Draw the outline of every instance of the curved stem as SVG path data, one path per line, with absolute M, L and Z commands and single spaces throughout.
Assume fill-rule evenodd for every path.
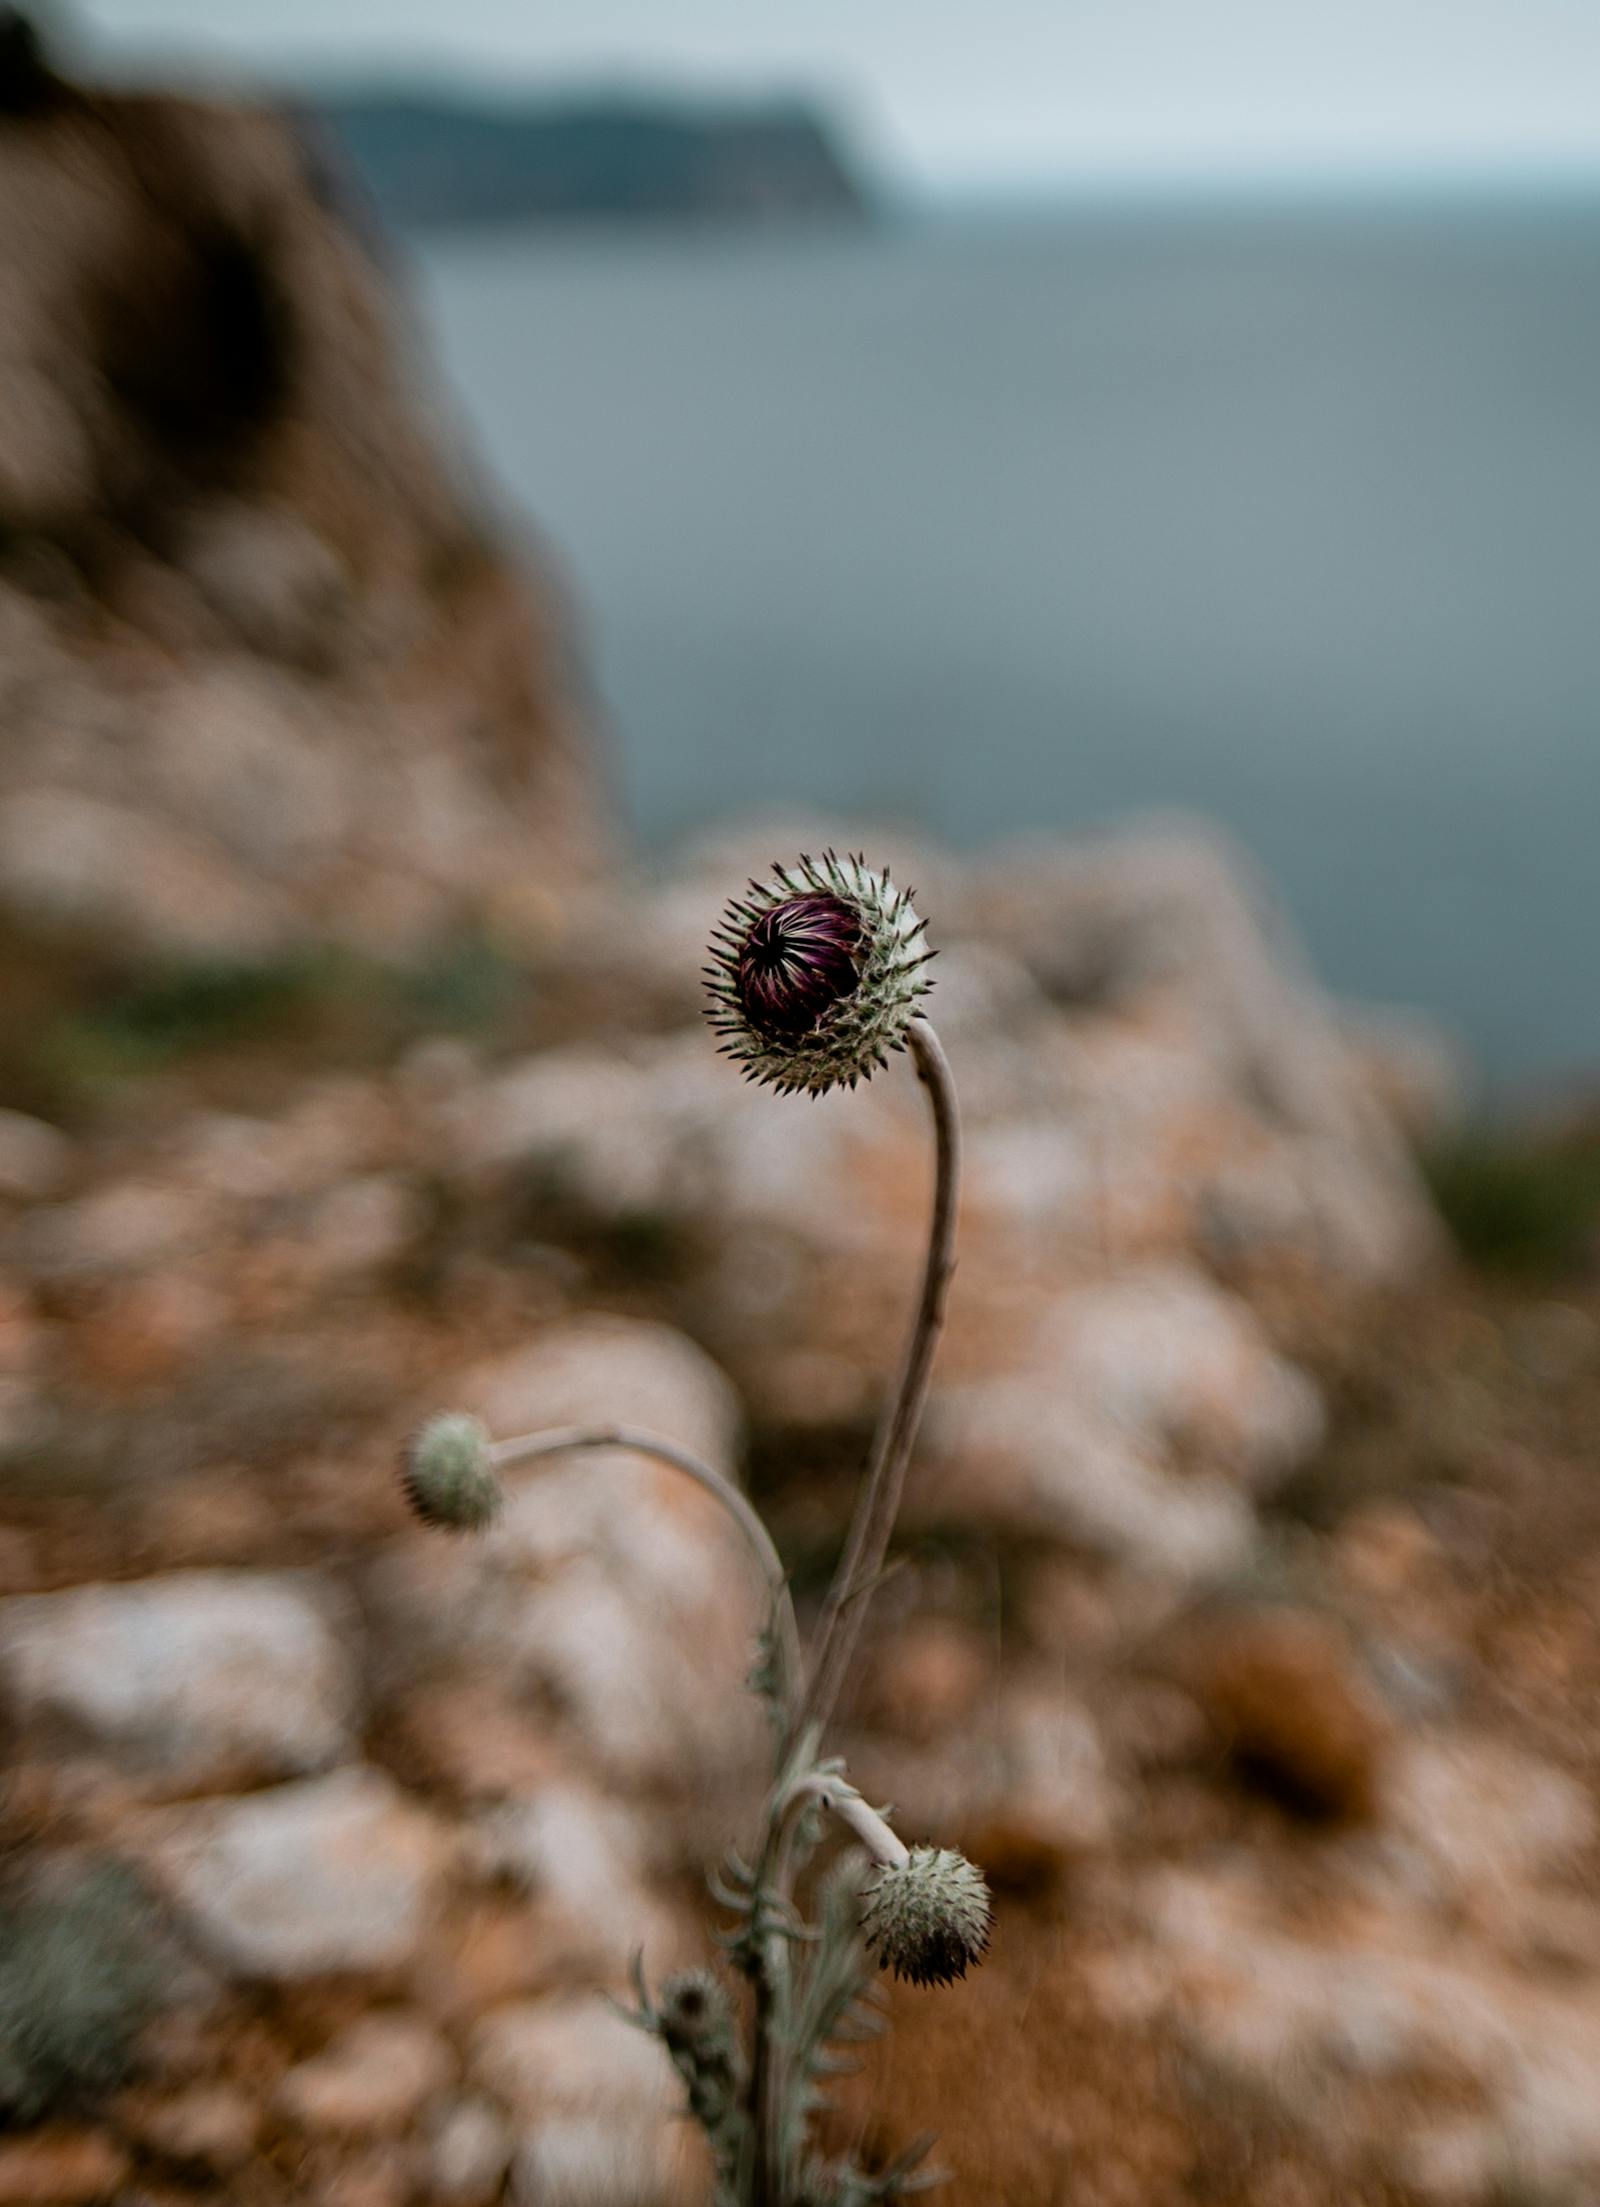
M 887 1822 L 842 1775 L 813 1770 L 794 1784 L 786 1796 L 782 1812 L 786 1819 L 800 1798 L 810 1794 L 844 1824 L 878 1864 L 897 1866 L 908 1860 L 909 1849 Z
M 936 1143 L 936 1174 L 932 1217 L 920 1297 L 894 1394 L 878 1428 L 845 1549 L 826 1600 L 800 1723 L 823 1731 L 831 1719 L 858 1640 L 867 1604 L 882 1571 L 898 1510 L 943 1319 L 947 1287 L 953 1268 L 959 1165 L 959 1125 L 954 1090 L 946 1058 L 932 1026 L 920 1016 L 912 1022 L 907 1040 L 931 1107 Z
M 769 1594 L 785 1710 L 792 1715 L 802 1678 L 802 1659 L 797 1625 L 784 1567 L 764 1522 L 744 1494 L 728 1478 L 680 1446 L 643 1429 L 621 1424 L 557 1428 L 492 1443 L 489 1454 L 499 1470 L 560 1453 L 597 1448 L 621 1448 L 662 1462 L 689 1478 L 715 1498 L 736 1525 L 761 1570 Z

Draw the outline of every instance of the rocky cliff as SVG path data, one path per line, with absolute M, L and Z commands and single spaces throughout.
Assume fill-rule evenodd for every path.
M 287 123 L 249 106 L 81 89 L 55 72 L 25 21 L 0 18 L 0 905 L 11 928 L 113 942 L 140 953 L 256 957 L 326 934 L 387 953 L 477 914 L 536 927 L 554 891 L 593 868 L 603 846 L 594 776 L 564 658 L 561 614 L 548 579 L 520 569 L 484 507 L 440 454 L 413 386 L 415 347 L 381 273 Z
M 514 107 L 368 92 L 326 97 L 316 105 L 388 220 L 404 225 L 489 222 L 861 220 L 869 211 L 868 195 L 822 117 L 797 101 L 751 107 L 691 106 L 669 98 L 590 97 Z

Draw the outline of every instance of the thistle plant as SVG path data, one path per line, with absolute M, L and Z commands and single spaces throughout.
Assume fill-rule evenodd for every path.
M 624 1448 L 667 1464 L 713 1494 L 737 1527 L 763 1580 L 767 1610 L 751 1680 L 773 1719 L 773 1770 L 752 1844 L 728 1854 L 709 1887 L 730 1918 L 720 1935 L 733 1979 L 701 1969 L 672 1975 L 652 1994 L 636 1964 L 634 2020 L 661 2040 L 712 2151 L 715 2207 L 854 2207 L 902 2198 L 933 2183 L 922 2139 L 891 2166 L 870 2173 L 849 2157 L 830 2159 L 816 2138 L 830 2079 L 854 2065 L 848 2048 L 882 2026 L 872 1963 L 920 1986 L 948 1985 L 984 1956 L 990 1931 L 991 1897 L 979 1871 L 955 1851 L 906 1843 L 850 1782 L 841 1758 L 823 1751 L 892 1535 L 939 1335 L 953 1257 L 959 1145 L 957 1110 L 946 1058 L 922 1009 L 930 953 L 909 893 L 863 862 L 829 853 L 781 867 L 730 903 L 711 946 L 708 1014 L 725 1050 L 750 1080 L 816 1097 L 871 1077 L 895 1052 L 908 1052 L 931 1107 L 936 1156 L 935 1191 L 920 1294 L 897 1376 L 874 1435 L 842 1555 L 809 1648 L 803 1650 L 784 1567 L 763 1521 L 737 1486 L 670 1440 L 623 1424 L 576 1426 L 496 1441 L 459 1412 L 433 1417 L 407 1447 L 401 1469 L 406 1494 L 424 1522 L 475 1531 L 493 1522 L 506 1469 L 577 1450 Z M 826 1859 L 830 1827 L 847 1842 Z

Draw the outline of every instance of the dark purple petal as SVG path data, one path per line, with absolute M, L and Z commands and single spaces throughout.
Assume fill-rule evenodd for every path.
M 749 927 L 738 950 L 735 983 L 739 1003 L 750 1026 L 766 1040 L 791 1040 L 809 1032 L 833 1005 L 856 992 L 860 977 L 856 957 L 861 938 L 861 924 L 853 906 L 835 895 L 820 892 L 795 895 L 764 913 Z

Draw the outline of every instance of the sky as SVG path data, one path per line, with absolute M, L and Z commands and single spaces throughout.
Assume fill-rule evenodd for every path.
M 1540 176 L 1600 168 L 1600 0 L 78 0 L 63 9 L 114 66 L 175 55 L 226 74 L 243 66 L 286 82 L 353 73 L 481 80 L 502 91 L 561 82 L 661 81 L 739 91 L 797 88 L 830 98 L 865 153 L 893 178 L 933 191 L 1038 189 L 1075 177 L 1183 174 Z

